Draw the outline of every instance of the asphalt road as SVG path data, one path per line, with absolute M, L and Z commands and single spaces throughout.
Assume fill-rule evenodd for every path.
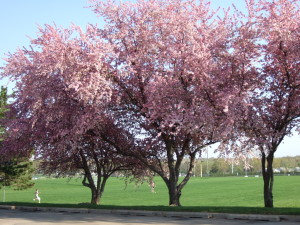
M 16 210 L 0 210 L 0 225 L 37 225 L 35 224 L 43 225 L 57 225 L 78 224 L 83 225 L 87 224 L 94 225 L 118 225 L 122 224 L 129 225 L 172 225 L 222 225 L 241 225 L 246 224 L 269 225 L 299 225 L 299 222 L 270 222 L 262 221 L 240 220 L 212 219 L 190 219 L 161 217 L 141 216 L 126 216 L 110 214 L 98 214 L 72 213 L 62 212 L 64 213 L 54 212 L 27 212 Z

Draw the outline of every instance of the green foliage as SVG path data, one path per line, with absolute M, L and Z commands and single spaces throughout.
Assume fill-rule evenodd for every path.
M 16 190 L 21 190 L 32 187 L 34 184 L 31 179 L 32 178 L 31 176 L 34 171 L 33 167 L 31 162 L 25 159 L 20 159 L 22 160 L 12 160 L 5 162 L 0 163 L 0 189 L 2 185 L 3 186 L 11 186 Z
M 3 116 L 4 111 L 5 111 L 4 109 L 7 104 L 7 98 L 8 100 L 7 92 L 7 88 L 5 88 L 1 86 L 0 97 L 0 114 L 1 112 L 0 116 Z
M 25 158 L 14 158 L 16 159 L 5 160 L 7 161 L 0 160 L 0 186 L 12 186 L 16 190 L 20 190 L 31 187 L 35 184 L 31 180 L 31 175 L 34 170 L 32 166 L 32 162 Z M 2 122 L 6 115 L 7 110 L 7 98 L 8 100 L 7 92 L 7 88 L 1 87 L 0 96 L 0 147 L 2 147 L 3 135 L 4 137 L 6 127 L 4 126 Z
M 0 97 L 0 145 L 2 140 L 3 140 L 3 136 L 5 131 L 5 127 L 3 126 L 2 121 L 5 117 L 5 113 L 7 112 L 7 107 L 6 109 L 7 103 L 7 88 L 5 88 L 1 86 Z

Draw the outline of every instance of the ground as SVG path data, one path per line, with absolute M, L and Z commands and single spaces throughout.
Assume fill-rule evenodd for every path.
M 244 220 L 235 220 L 213 219 L 191 219 L 181 218 L 157 217 L 150 217 L 118 215 L 110 214 L 84 214 L 78 213 L 56 212 L 27 212 L 16 210 L 0 210 L 0 224 L 3 225 L 50 225 L 54 224 L 56 225 L 79 224 L 86 225 L 84 224 L 97 225 L 119 225 L 123 224 L 130 225 L 189 225 L 197 225 L 195 224 L 204 225 L 241 225 L 246 224 L 269 225 L 298 225 L 300 222 L 286 222 L 288 221 L 280 222 L 254 221 Z

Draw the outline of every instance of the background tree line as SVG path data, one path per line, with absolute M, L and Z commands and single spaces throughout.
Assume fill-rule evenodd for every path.
M 262 176 L 261 165 L 261 158 L 252 158 L 248 159 L 249 166 L 246 170 L 245 166 L 245 162 L 243 160 L 237 161 L 232 159 L 218 158 L 205 158 L 201 159 L 197 159 L 195 163 L 195 167 L 193 173 L 194 176 L 201 177 L 201 168 L 203 177 L 212 176 L 238 176 L 253 175 L 257 175 Z M 292 157 L 288 156 L 286 157 L 280 157 L 274 159 L 274 173 L 282 175 L 285 174 L 296 175 L 300 175 L 300 156 L 296 156 Z M 183 162 L 183 163 L 180 169 L 181 173 L 184 174 L 187 172 L 188 164 L 188 160 Z

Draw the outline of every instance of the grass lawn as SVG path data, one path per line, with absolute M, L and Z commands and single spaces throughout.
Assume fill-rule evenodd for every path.
M 263 184 L 262 177 L 228 177 L 192 178 L 183 190 L 181 198 L 181 204 L 185 207 L 168 207 L 168 194 L 166 186 L 160 178 L 156 177 L 156 193 L 151 193 L 150 188 L 147 183 L 137 186 L 133 183 L 129 183 L 126 187 L 124 180 L 113 177 L 109 179 L 103 196 L 101 202 L 101 208 L 128 208 L 158 210 L 172 210 L 195 211 L 237 212 L 242 213 L 267 213 L 296 214 L 300 215 L 300 176 L 282 176 L 275 177 L 274 192 L 274 201 L 275 209 L 263 209 Z M 88 203 L 90 200 L 90 190 L 81 184 L 81 179 L 72 178 L 71 180 L 63 178 L 59 179 L 45 178 L 35 180 L 35 186 L 30 189 L 19 191 L 15 191 L 7 188 L 5 198 L 7 204 L 38 205 L 33 201 L 34 195 L 34 189 L 39 189 L 42 202 L 41 206 L 46 206 L 77 207 L 79 203 Z M 0 200 L 3 205 L 3 189 L 1 189 L 1 195 Z

